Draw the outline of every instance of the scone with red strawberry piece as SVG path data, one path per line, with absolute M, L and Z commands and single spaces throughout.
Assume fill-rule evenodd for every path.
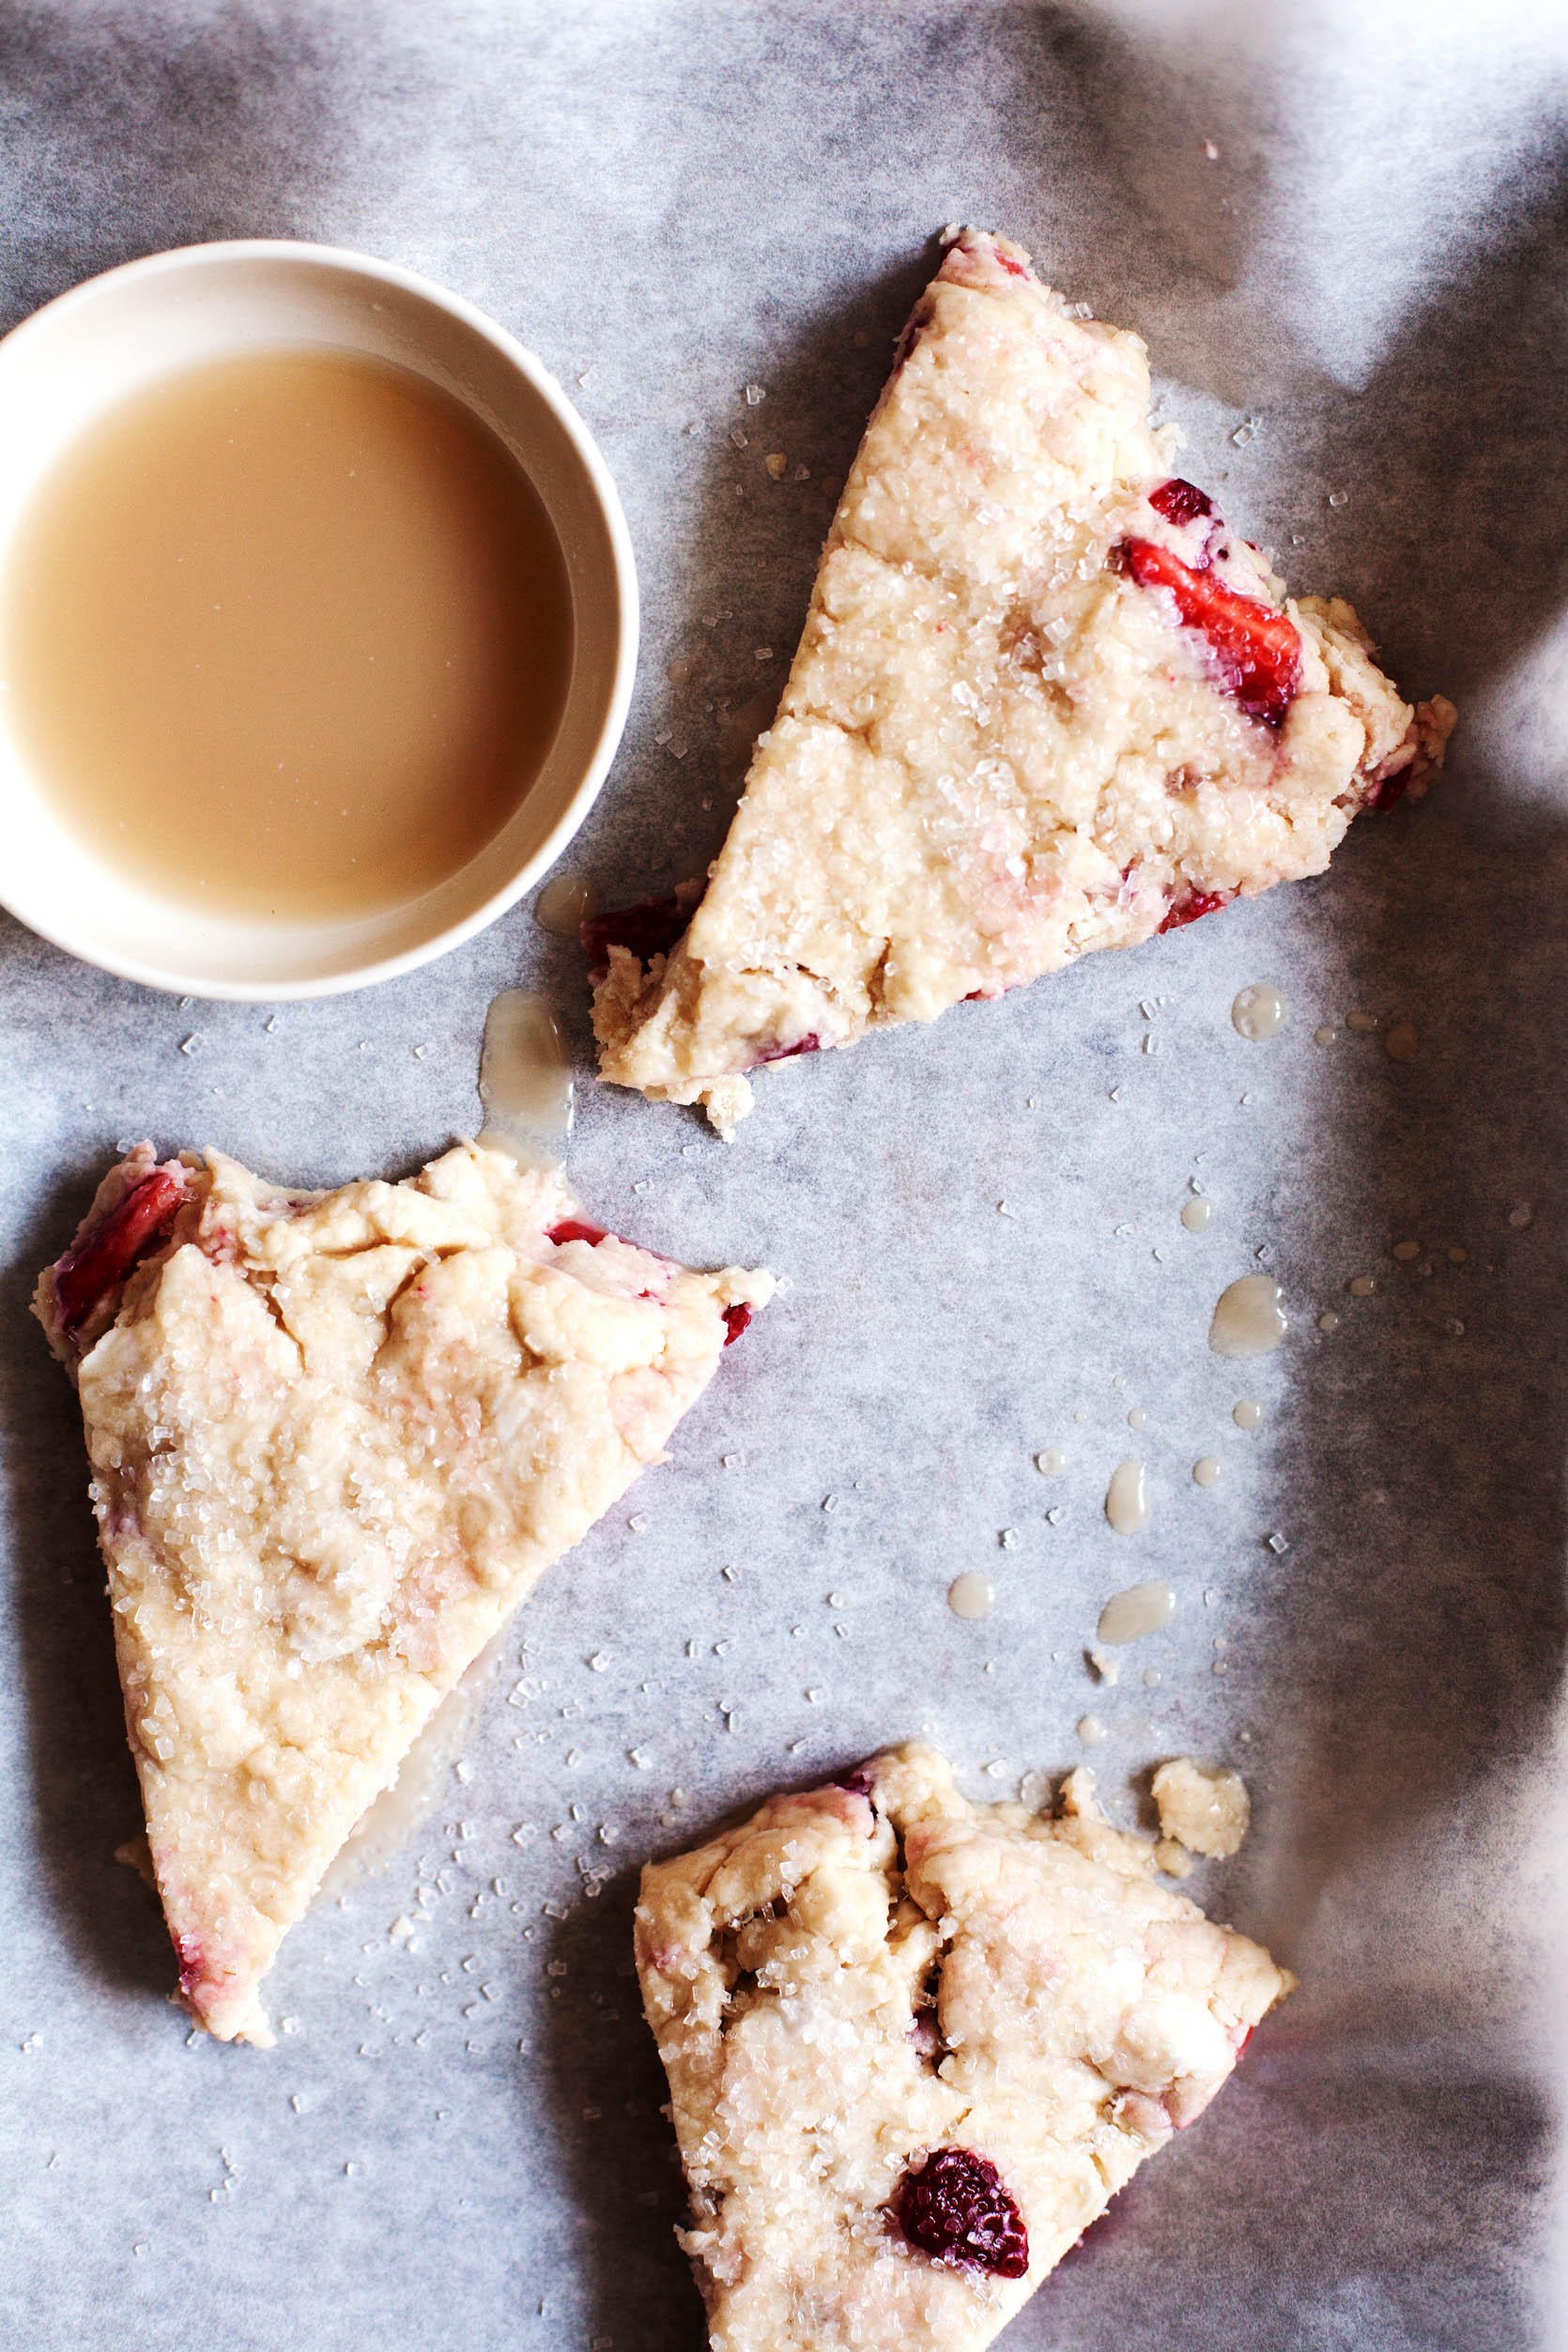
M 80 1391 L 131 1747 L 139 1774 L 152 1862 L 192 2016 L 220 2038 L 268 2039 L 257 1987 L 283 1936 L 437 1707 L 549 1564 L 579 1539 L 662 1449 L 772 1284 L 764 1273 L 694 1273 L 585 1221 L 562 1178 L 472 1145 L 453 1148 L 408 1183 L 364 1182 L 316 1194 L 266 1183 L 217 1151 L 158 1162 L 146 1144 L 109 1172 L 70 1250 L 41 1277 L 34 1308 Z
M 1208 496 L 1173 472 L 1174 436 L 1150 426 L 1148 359 L 1139 337 L 1088 318 L 1035 278 L 1026 254 L 999 237 L 959 230 L 916 307 L 843 491 L 777 717 L 758 742 L 744 797 L 705 887 L 586 924 L 602 1076 L 657 1099 L 700 1104 L 726 1133 L 751 1105 L 748 1070 L 856 1040 L 869 1026 L 931 1019 L 962 999 L 995 996 L 1096 948 L 1132 945 L 1278 882 L 1321 872 L 1356 813 L 1422 791 L 1439 764 L 1454 712 L 1440 697 L 1412 709 L 1378 668 L 1357 614 L 1341 600 L 1290 599 L 1260 551 L 1233 533 Z
M 918 1745 L 885 1752 L 838 1784 L 769 1801 L 745 1824 L 643 1872 L 635 1946 L 646 2013 L 663 2059 L 692 2210 L 683 2240 L 705 2300 L 716 2352 L 981 2352 L 1144 2161 L 1201 2113 L 1227 2078 L 1251 2031 L 1295 1982 L 1265 1951 L 1155 1879 L 1151 1838 L 1115 1831 L 1097 1812 L 1087 1774 L 1070 1776 L 1054 1820 L 1015 1804 L 968 1804 L 941 1756 Z

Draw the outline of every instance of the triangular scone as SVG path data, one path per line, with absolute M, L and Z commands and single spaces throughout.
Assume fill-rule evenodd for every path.
M 1172 476 L 1173 436 L 1150 428 L 1147 357 L 1140 339 L 1084 317 L 1032 275 L 1026 254 L 997 237 L 961 231 L 917 306 L 840 500 L 777 718 L 759 741 L 741 806 L 698 908 L 673 899 L 587 924 L 603 1076 L 658 1099 L 703 1104 L 725 1131 L 750 1106 L 747 1068 L 856 1039 L 869 1024 L 932 1018 L 965 997 L 992 997 L 1095 948 L 1132 945 L 1275 882 L 1319 872 L 1358 810 L 1424 788 L 1454 717 L 1440 699 L 1413 712 L 1379 670 L 1356 614 L 1342 601 L 1289 603 L 1258 550 L 1231 536 L 1207 496 Z
M 437 1706 L 536 1580 L 650 1465 L 772 1283 L 764 1273 L 688 1271 L 588 1224 L 559 1174 L 522 1170 L 503 1155 L 466 1144 L 405 1183 L 361 1182 L 321 1195 L 273 1187 L 215 1151 L 162 1163 L 143 1145 L 107 1176 L 71 1250 L 42 1276 L 34 1308 L 79 1385 L 131 1747 L 141 1781 L 151 1856 L 191 2013 L 219 2037 L 266 2038 L 256 1989 L 284 1931 L 305 1910 L 326 1869 Z
M 1251 2029 L 1294 1982 L 1262 1949 L 1155 1882 L 1148 1839 L 1113 1831 L 1097 1813 L 1086 1774 L 1068 1780 L 1060 1819 L 962 1800 L 941 1757 L 916 1745 L 883 1754 L 839 1785 L 768 1801 L 747 1824 L 643 1873 L 636 1939 L 644 2006 L 665 2065 L 693 2212 L 684 2242 L 704 2296 L 717 2352 L 979 2352 L 1147 2157 L 1201 2113 L 1229 2073 Z

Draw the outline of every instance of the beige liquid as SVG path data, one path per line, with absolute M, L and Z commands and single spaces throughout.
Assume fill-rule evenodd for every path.
M 491 1002 L 484 1029 L 478 1088 L 486 1116 L 478 1142 L 510 1155 L 523 1167 L 549 1170 L 563 1165 L 574 1119 L 574 1069 L 552 1010 L 542 996 L 517 989 L 503 992 Z
M 1120 1534 L 1130 1535 L 1142 1530 L 1151 1515 L 1145 1464 L 1135 1458 L 1119 1463 L 1111 1476 L 1105 1502 L 1105 1514 L 1112 1528 Z
M 590 881 L 569 872 L 553 878 L 543 887 L 534 904 L 534 919 L 546 932 L 576 941 L 583 921 L 603 912 L 602 896 Z
M 1108 1645 L 1120 1646 L 1144 1637 L 1168 1624 L 1176 1612 L 1176 1597 L 1173 1588 L 1164 1579 L 1153 1579 L 1115 1593 L 1103 1606 L 1096 1628 L 1099 1640 Z
M 996 1592 L 991 1578 L 978 1571 L 966 1571 L 952 1580 L 947 1592 L 948 1606 L 960 1619 L 976 1620 L 989 1616 L 996 1606 Z
M 560 549 L 538 495 L 497 438 L 453 397 L 390 362 L 303 348 L 208 362 L 138 392 L 85 431 L 45 480 L 22 521 L 0 606 L 0 673 L 13 733 L 65 823 L 96 853 L 145 886 L 218 915 L 315 921 L 361 915 L 412 899 L 462 869 L 503 826 L 543 766 L 561 711 L 573 645 L 569 589 Z
M 1241 990 L 1233 1000 L 1232 1022 L 1238 1035 L 1251 1041 L 1265 1041 L 1276 1035 L 1285 1019 L 1285 1005 L 1278 990 L 1268 983 L 1255 983 Z
M 1216 1304 L 1208 1338 L 1209 1348 L 1227 1358 L 1243 1359 L 1273 1352 L 1283 1342 L 1289 1327 L 1283 1310 L 1283 1290 L 1277 1283 L 1263 1275 L 1248 1275 L 1229 1284 Z

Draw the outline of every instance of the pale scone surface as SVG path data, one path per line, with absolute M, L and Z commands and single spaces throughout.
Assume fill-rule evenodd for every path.
M 364 1182 L 315 1196 L 268 1185 L 219 1152 L 167 1164 L 186 1185 L 174 1232 L 76 1333 L 63 1330 L 52 1268 L 38 1287 L 39 1319 L 78 1378 L 131 1747 L 141 1780 L 151 1855 L 192 2014 L 222 2037 L 265 2033 L 255 1988 L 279 1941 L 438 1703 L 534 1583 L 651 1462 L 713 1373 L 728 1335 L 724 1309 L 765 1301 L 770 1278 L 735 1269 L 698 1274 L 614 1238 L 550 1240 L 549 1229 L 581 1214 L 559 1174 L 527 1171 L 492 1150 L 463 1145 L 406 1183 Z M 146 1145 L 106 1177 L 85 1233 L 154 1168 Z
M 1068 1780 L 1058 1818 L 963 1800 L 943 1758 L 916 1745 L 884 1753 L 842 1784 L 770 1800 L 745 1824 L 643 1873 L 635 1943 L 646 2012 L 666 2069 L 693 2215 L 684 2239 L 707 2303 L 715 2352 L 979 2352 L 1145 2158 L 1200 2114 L 1227 2076 L 1250 2030 L 1293 1982 L 1260 1947 L 1155 1880 L 1150 1840 L 1108 1827 L 1081 1772 Z M 1008 2280 L 932 2257 L 904 2240 L 887 2210 L 902 2175 L 933 2149 L 964 2148 L 994 2166 L 1028 2228 L 1027 2275 Z
M 842 494 L 777 717 L 759 741 L 741 806 L 689 929 L 667 959 L 612 948 L 594 1000 L 603 1076 L 657 1098 L 701 1103 L 727 1132 L 751 1103 L 746 1069 L 806 1050 L 849 1045 L 872 1023 L 930 1020 L 967 996 L 998 994 L 1098 947 L 1136 945 L 1197 897 L 1219 901 L 1322 870 L 1359 807 L 1399 775 L 1419 791 L 1453 720 L 1446 703 L 1414 714 L 1378 669 L 1352 608 L 1311 599 L 1290 604 L 1256 549 L 1167 519 L 1147 501 L 1173 471 L 1172 439 L 1150 426 L 1147 354 L 1137 337 L 1085 317 L 1037 280 L 1017 246 L 968 230 L 956 238 L 919 304 Z M 1226 687 L 1201 631 L 1179 625 L 1169 595 L 1136 584 L 1118 554 L 1137 538 L 1205 565 L 1237 593 L 1288 611 L 1300 639 L 1299 683 L 1280 726 L 1251 716 Z

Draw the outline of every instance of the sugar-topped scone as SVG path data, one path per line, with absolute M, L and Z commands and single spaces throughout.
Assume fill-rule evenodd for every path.
M 267 2038 L 256 1989 L 282 1938 L 438 1703 L 535 1581 L 653 1462 L 773 1283 L 764 1273 L 694 1273 L 587 1222 L 561 1178 L 470 1144 L 453 1148 L 408 1183 L 362 1182 L 320 1195 L 277 1188 L 215 1151 L 161 1162 L 145 1144 L 107 1175 L 71 1249 L 41 1277 L 34 1309 L 79 1386 L 131 1749 L 140 1777 L 151 1857 L 191 2013 L 219 2037 Z
M 693 2210 L 683 2240 L 704 2297 L 716 2352 L 980 2352 L 1149 2154 L 1200 2114 L 1230 2072 L 1252 2029 L 1295 1981 L 1261 1949 L 1156 1881 L 1149 1838 L 1114 1830 L 1097 1812 L 1087 1774 L 1070 1776 L 1055 1820 L 1013 1804 L 968 1804 L 938 1754 L 912 1745 L 881 1755 L 838 1784 L 770 1800 L 746 1824 L 643 1872 L 635 1943 L 646 2012 L 665 2066 Z
M 1141 340 L 1084 316 L 1035 278 L 1025 254 L 1001 238 L 951 231 L 942 269 L 917 305 L 840 499 L 777 717 L 759 740 L 741 805 L 705 887 L 586 924 L 603 1076 L 653 1098 L 702 1105 L 726 1132 L 751 1104 L 748 1069 L 856 1040 L 869 1025 L 931 1019 L 966 997 L 993 997 L 1096 948 L 1132 945 L 1272 884 L 1320 872 L 1357 812 L 1425 789 L 1455 715 L 1441 698 L 1411 709 L 1379 669 L 1357 614 L 1343 601 L 1290 600 L 1260 551 L 1233 535 L 1207 494 L 1173 474 L 1173 436 L 1150 427 L 1148 361 Z

